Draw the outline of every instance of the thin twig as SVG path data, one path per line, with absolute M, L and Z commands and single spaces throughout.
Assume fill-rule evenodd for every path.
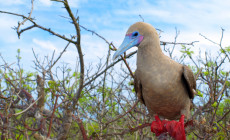
M 17 116 L 25 112 L 31 108 L 41 97 L 41 95 L 38 99 L 31 104 L 24 110 L 18 113 L 13 114 L 13 116 Z
M 225 49 L 223 49 L 222 44 L 221 46 L 223 35 L 224 29 L 222 29 L 222 33 L 221 37 L 220 44 L 217 43 L 208 38 L 200 33 L 199 35 L 200 35 L 207 40 L 213 43 L 214 44 L 218 45 L 227 57 L 230 62 L 230 58 L 227 53 Z
M 20 38 L 21 31 L 18 30 L 20 30 L 20 26 L 23 25 L 24 25 L 25 22 L 29 19 L 30 19 L 33 11 L 33 5 L 34 7 L 33 3 L 34 5 L 34 0 L 31 0 L 31 12 L 30 10 L 28 18 L 25 18 L 22 22 L 18 22 L 17 32 L 19 40 Z M 31 27 L 31 28 L 27 28 L 27 30 L 31 29 L 32 28 L 34 27 Z M 33 26 L 34 26 L 34 25 L 33 24 Z M 23 32 L 23 31 L 22 30 L 22 32 Z
M 122 135 L 135 132 L 136 131 L 140 129 L 144 129 L 143 128 L 151 126 L 151 123 L 147 123 L 143 124 L 134 128 L 132 128 L 122 131 L 124 132 L 118 133 L 106 134 L 101 136 L 101 137 L 114 136 L 118 135 Z
M 49 138 L 51 133 L 52 121 L 53 121 L 54 113 L 56 109 L 58 99 L 59 95 L 56 95 L 56 98 L 53 110 L 50 121 L 49 130 L 48 131 L 47 138 Z
M 225 81 L 223 86 L 220 92 L 219 92 L 217 97 L 221 96 L 220 97 L 220 98 L 215 109 L 215 111 L 213 115 L 212 114 L 211 125 L 212 127 L 214 120 L 216 116 L 216 113 L 218 109 L 220 103 L 223 96 L 222 95 L 224 92 L 226 84 L 227 78 L 229 73 L 229 71 L 226 75 Z
M 230 112 L 230 108 L 222 117 L 222 118 L 217 121 L 217 123 L 218 123 L 224 119 Z
M 197 80 L 202 71 L 203 68 L 202 67 L 198 70 L 200 71 L 196 74 L 195 79 L 196 80 Z
M 49 69 L 50 70 L 59 60 L 68 47 L 70 43 L 69 41 L 68 43 L 58 57 L 52 64 Z
M 99 73 L 90 80 L 87 82 L 85 82 L 84 86 L 83 84 L 84 87 L 88 85 L 93 81 L 99 77 L 101 75 L 108 69 L 112 67 L 116 64 L 122 60 L 123 59 L 119 59 L 117 60 L 111 64 L 109 66 L 108 64 L 108 68 L 107 66 L 103 71 Z M 132 56 L 138 52 L 136 51 L 133 52 L 126 56 L 126 58 L 128 58 Z
M 139 101 L 138 99 L 133 106 L 126 112 L 123 114 L 119 116 L 115 119 L 108 122 L 105 124 L 107 125 L 115 121 L 116 121 L 124 116 L 130 112 L 135 108 Z
M 26 27 L 31 29 L 35 27 L 36 27 L 48 32 L 51 34 L 63 39 L 74 44 L 76 44 L 76 41 L 72 41 L 74 40 L 68 38 L 63 35 L 61 35 L 53 31 L 49 28 L 46 28 L 37 24 L 38 23 L 34 22 L 34 20 L 23 15 L 15 13 L 5 11 L 1 11 L 0 9 L 0 13 L 2 13 L 16 16 L 21 17 L 25 19 L 26 19 L 31 22 L 34 26 Z M 20 32 L 20 34 L 25 31 L 29 29 L 22 29 Z
M 110 43 L 102 36 L 95 32 L 95 31 L 87 29 L 87 28 L 81 25 L 79 25 L 80 27 L 87 31 L 92 33 L 93 34 L 94 34 L 106 42 L 109 46 L 113 46 L 113 49 L 111 50 L 117 50 L 115 46 L 114 46 L 112 42 Z M 131 70 L 125 58 L 121 55 L 121 57 L 129 71 L 131 76 L 134 78 L 133 72 Z
M 140 15 L 139 16 L 142 20 L 142 22 L 144 22 L 144 18 Z

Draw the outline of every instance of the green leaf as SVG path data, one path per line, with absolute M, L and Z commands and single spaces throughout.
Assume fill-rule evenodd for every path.
M 211 67 L 211 62 L 208 62 L 207 65 L 209 67 Z
M 224 100 L 225 105 L 226 104 L 230 104 L 230 99 L 228 98 Z
M 227 72 L 221 70 L 220 72 L 223 76 L 227 76 L 226 75 Z
M 221 54 L 222 53 L 225 53 L 225 50 L 224 49 L 220 49 Z
M 132 80 L 127 84 L 130 85 L 134 85 L 134 81 Z
M 210 73 L 207 71 L 205 71 L 204 74 L 206 76 Z
M 181 47 L 182 45 L 182 49 L 185 49 L 185 45 L 182 44 Z
M 216 107 L 217 106 L 217 102 L 214 102 L 212 105 L 212 107 Z
M 180 51 L 181 52 L 184 54 L 187 54 L 190 58 L 192 55 L 193 53 L 194 55 L 194 51 L 190 51 L 191 48 L 187 48 L 185 45 L 181 45 L 182 47 Z
M 230 82 L 228 81 L 226 81 L 226 86 L 229 87 L 230 87 Z
M 71 93 L 71 97 L 73 98 L 74 97 L 74 93 Z
M 203 95 L 198 89 L 197 91 L 197 95 L 201 97 L 203 97 Z
M 50 89 L 55 89 L 56 85 L 56 82 L 51 80 L 49 82 L 48 80 L 48 85 Z
M 27 77 L 32 77 L 34 74 L 32 72 L 28 72 L 27 75 Z
M 214 62 L 210 61 L 209 61 L 209 63 L 208 61 L 206 65 L 209 67 L 214 66 L 216 66 L 216 65 Z
M 17 49 L 17 53 L 20 53 L 20 49 Z
M 225 46 L 225 50 L 228 52 L 230 52 L 230 46 L 226 47 Z
M 109 47 L 112 51 L 116 51 L 116 49 L 114 49 L 110 44 Z
M 134 89 L 133 87 L 132 92 L 135 93 L 135 88 Z

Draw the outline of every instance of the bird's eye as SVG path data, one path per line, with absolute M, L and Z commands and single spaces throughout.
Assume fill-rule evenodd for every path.
M 134 32 L 133 32 L 132 36 L 136 37 L 136 35 L 137 37 L 139 33 L 136 31 Z

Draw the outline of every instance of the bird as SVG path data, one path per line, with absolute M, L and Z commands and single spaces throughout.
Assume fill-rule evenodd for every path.
M 184 133 L 184 119 L 190 119 L 190 110 L 192 105 L 192 101 L 196 93 L 196 81 L 192 71 L 188 66 L 179 63 L 173 60 L 169 57 L 164 54 L 161 48 L 159 36 L 155 28 L 151 24 L 143 22 L 137 22 L 132 25 L 129 28 L 122 43 L 113 56 L 113 60 L 131 48 L 135 46 L 138 48 L 137 53 L 137 58 L 136 62 L 137 68 L 134 74 L 134 88 L 137 96 L 141 103 L 142 103 L 147 107 L 148 111 L 151 115 L 155 115 L 155 120 L 152 124 L 151 128 L 159 130 L 152 130 L 156 133 L 159 131 L 177 131 L 172 128 L 180 125 L 182 133 Z M 161 121 L 159 117 L 164 118 L 170 120 L 176 120 L 181 119 L 178 123 L 170 121 Z M 185 134 L 181 134 L 183 136 L 174 136 L 177 140 L 185 139 Z M 167 128 L 164 128 L 167 123 Z M 171 127 L 171 130 L 168 129 Z M 160 128 L 153 128 L 158 127 Z

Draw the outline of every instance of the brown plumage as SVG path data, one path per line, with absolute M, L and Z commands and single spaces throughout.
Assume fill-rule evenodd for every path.
M 137 31 L 141 35 L 143 36 L 143 40 L 137 45 L 138 49 L 137 56 L 137 68 L 135 72 L 135 77 L 134 84 L 135 90 L 139 99 L 142 103 L 146 105 L 150 114 L 157 114 L 162 117 L 169 119 L 177 119 L 183 114 L 186 118 L 190 118 L 190 107 L 192 103 L 191 101 L 194 97 L 195 92 L 196 88 L 196 82 L 193 73 L 189 67 L 183 65 L 178 63 L 171 59 L 167 56 L 163 54 L 160 45 L 159 37 L 154 27 L 149 24 L 142 22 L 138 22 L 129 27 L 126 36 Z

